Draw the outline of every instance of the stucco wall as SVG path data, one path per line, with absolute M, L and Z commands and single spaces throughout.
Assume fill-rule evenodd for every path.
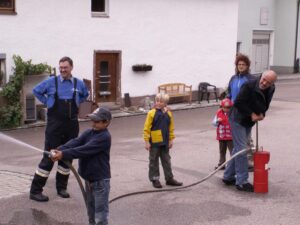
M 269 56 L 271 58 L 269 59 L 270 67 L 280 73 L 292 73 L 293 69 L 295 45 L 295 41 L 297 0 L 252 0 L 251 2 L 247 0 L 240 0 L 239 8 L 238 31 L 238 41 L 242 42 L 240 51 L 252 57 L 252 43 L 253 31 L 271 31 Z M 260 8 L 264 7 L 268 8 L 269 15 L 268 16 L 269 20 L 267 25 L 260 25 Z
M 276 34 L 275 38 L 274 59 L 274 65 L 277 66 L 289 67 L 293 67 L 294 62 L 295 40 L 296 22 L 297 4 L 297 0 L 276 0 Z
M 0 53 L 6 53 L 7 59 L 7 69 L 11 68 L 12 64 L 11 58 L 13 54 L 17 54 L 26 59 L 32 59 L 33 63 L 46 62 L 53 66 L 57 66 L 59 58 L 66 55 L 74 59 L 74 69 L 73 74 L 79 77 L 93 78 L 93 56 L 94 50 L 122 50 L 121 88 L 122 94 L 128 92 L 133 96 L 140 96 L 155 93 L 159 84 L 171 82 L 184 82 L 192 85 L 195 91 L 199 82 L 206 81 L 213 83 L 220 87 L 224 87 L 227 83 L 234 70 L 233 65 L 237 35 L 237 22 L 238 0 L 163 0 L 154 0 L 150 1 L 140 0 L 116 0 L 110 1 L 109 18 L 92 18 L 90 10 L 90 1 L 80 0 L 54 0 L 50 1 L 29 0 L 16 2 L 17 16 L 0 15 L 0 24 L 1 29 L 0 42 Z M 148 72 L 143 75 L 135 73 L 131 70 L 131 66 L 138 63 L 145 63 L 153 65 L 153 71 Z
M 252 54 L 252 47 L 253 31 L 268 31 L 273 32 L 275 29 L 275 0 L 252 0 L 251 2 L 247 0 L 240 0 L 239 3 L 238 26 L 238 40 L 241 44 L 240 52 L 245 54 L 252 58 L 253 58 Z M 263 25 L 260 24 L 260 13 L 262 7 L 267 8 L 268 10 L 268 23 Z M 274 37 L 272 32 L 270 43 L 270 53 L 269 58 L 270 56 L 269 62 L 271 66 L 273 63 L 273 44 L 274 46 L 273 39 Z

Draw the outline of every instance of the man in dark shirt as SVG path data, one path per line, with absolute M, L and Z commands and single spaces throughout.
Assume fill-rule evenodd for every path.
M 247 148 L 248 137 L 251 131 L 252 126 L 257 122 L 263 120 L 268 109 L 275 90 L 275 86 L 274 84 L 277 79 L 276 73 L 271 70 L 267 70 L 258 78 L 248 82 L 243 85 L 235 101 L 229 118 L 232 131 L 233 141 L 234 149 L 233 147 L 232 155 Z M 228 185 L 236 185 L 236 188 L 241 191 L 253 192 L 253 185 L 248 182 L 248 163 L 246 154 L 242 154 L 229 162 L 224 173 L 223 182 Z

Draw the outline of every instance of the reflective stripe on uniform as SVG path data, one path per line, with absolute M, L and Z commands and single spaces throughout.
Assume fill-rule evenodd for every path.
M 43 177 L 47 177 L 45 178 L 49 177 L 50 171 L 47 171 L 40 168 L 37 168 L 35 173 L 40 176 Z
M 58 164 L 57 172 L 62 174 L 63 175 L 69 175 L 70 173 L 70 169 L 69 168 L 65 168 L 59 165 Z

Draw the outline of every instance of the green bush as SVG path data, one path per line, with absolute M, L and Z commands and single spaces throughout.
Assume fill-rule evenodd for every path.
M 0 128 L 7 128 L 16 127 L 20 125 L 21 117 L 21 109 L 20 104 L 16 104 L 14 105 L 9 105 L 4 107 L 0 107 Z
M 21 57 L 13 55 L 13 58 L 15 66 L 13 69 L 14 73 L 10 77 L 9 82 L 5 85 L 0 93 L 1 96 L 4 96 L 8 105 L 0 107 L 0 128 L 8 128 L 20 126 L 21 121 L 22 117 L 21 94 L 20 93 L 22 89 L 25 74 L 26 75 L 33 75 L 40 74 L 46 72 L 51 72 L 51 68 L 49 65 L 40 63 L 35 65 L 31 63 L 31 60 L 27 61 L 23 61 Z

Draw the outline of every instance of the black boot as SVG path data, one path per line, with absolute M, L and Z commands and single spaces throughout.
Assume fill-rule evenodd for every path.
M 45 202 L 49 201 L 49 200 L 48 196 L 45 195 L 41 193 L 36 194 L 30 193 L 30 197 L 28 197 L 32 200 L 34 200 L 40 202 Z
M 65 198 L 70 198 L 70 196 L 68 192 L 66 190 L 62 189 L 61 190 L 57 190 L 57 193 L 60 197 Z

